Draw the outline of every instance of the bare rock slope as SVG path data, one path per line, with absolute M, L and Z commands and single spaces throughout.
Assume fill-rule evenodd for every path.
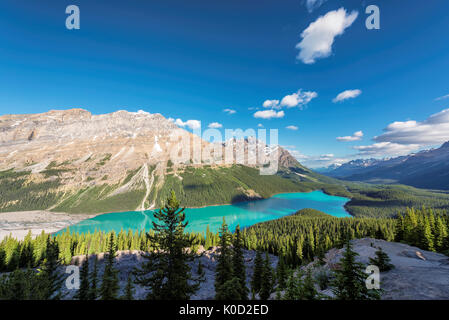
M 382 272 L 380 278 L 383 291 L 382 299 L 389 300 L 426 300 L 449 299 L 449 257 L 438 253 L 427 251 L 411 246 L 405 244 L 368 238 L 352 240 L 354 250 L 359 254 L 357 260 L 367 265 L 369 264 L 369 257 L 374 258 L 377 247 L 381 247 L 383 251 L 387 253 L 391 261 L 395 268 L 387 272 Z M 328 270 L 334 269 L 338 264 L 345 249 L 331 249 L 325 256 L 326 265 L 323 267 Z

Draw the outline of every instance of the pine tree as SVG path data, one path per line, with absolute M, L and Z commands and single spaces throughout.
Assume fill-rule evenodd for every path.
M 396 218 L 395 235 L 395 242 L 399 242 L 403 240 L 404 238 L 404 219 L 402 215 L 400 214 L 399 213 L 397 220 Z
M 94 265 L 93 270 L 90 276 L 90 282 L 91 284 L 90 289 L 88 295 L 88 300 L 96 300 L 98 296 L 98 290 L 97 286 L 98 280 L 98 260 L 96 254 L 94 257 Z
M 265 259 L 263 265 L 262 279 L 260 291 L 259 295 L 261 300 L 268 300 L 273 292 L 274 290 L 274 281 L 273 271 L 268 254 L 266 252 Z
M 113 300 L 117 299 L 117 294 L 119 289 L 118 280 L 118 270 L 116 270 L 114 266 L 115 262 L 116 250 L 117 252 L 115 240 L 114 233 L 115 232 L 111 232 L 109 239 L 108 249 L 101 287 L 100 290 L 101 300 Z
M 381 247 L 380 246 L 376 252 L 375 251 L 376 257 L 374 258 L 369 258 L 370 264 L 377 266 L 381 272 L 388 271 L 394 268 L 394 267 L 395 266 L 390 263 L 391 259 L 389 258 L 388 254 L 383 251 Z
M 233 280 L 234 276 L 233 271 L 233 265 L 232 254 L 230 246 L 231 242 L 231 236 L 224 218 L 223 217 L 223 222 L 220 228 L 219 233 L 220 237 L 219 250 L 219 254 L 217 259 L 217 263 L 215 277 L 215 291 L 217 300 L 225 299 L 229 299 L 230 294 L 224 291 L 230 286 L 228 285 L 225 286 L 226 282 Z M 240 290 L 235 291 L 240 293 Z M 240 297 L 235 297 L 236 300 Z M 236 288 L 239 289 L 239 286 Z
M 83 263 L 80 272 L 80 285 L 76 298 L 80 300 L 88 300 L 89 296 L 90 287 L 89 282 L 89 258 L 87 254 L 85 260 Z
M 280 290 L 284 290 L 286 288 L 287 282 L 287 271 L 283 256 L 280 256 L 278 262 L 276 270 L 276 278 L 278 287 Z
M 124 300 L 129 300 L 127 301 L 134 300 L 134 289 L 131 274 L 128 275 L 127 284 L 125 288 L 125 293 L 123 297 L 121 298 Z
M 446 225 L 445 225 L 442 217 L 438 216 L 436 219 L 435 224 L 435 241 L 434 245 L 436 250 L 440 252 L 444 251 L 444 244 L 445 240 L 448 236 L 448 231 Z
M 264 268 L 262 256 L 260 250 L 256 250 L 256 256 L 254 261 L 253 274 L 251 282 L 251 289 L 253 297 L 260 292 L 261 289 L 262 279 Z
M 6 269 L 6 265 L 5 261 L 6 259 L 6 255 L 4 250 L 1 246 L 0 248 L 0 272 L 1 272 Z
M 154 217 L 157 222 L 153 222 L 153 227 L 154 233 L 147 233 L 147 238 L 155 250 L 144 257 L 146 260 L 142 267 L 135 270 L 135 283 L 150 289 L 146 299 L 153 300 L 186 300 L 199 289 L 200 279 L 192 278 L 189 262 L 193 261 L 194 257 L 194 252 L 187 252 L 187 248 L 191 248 L 196 241 L 188 237 L 184 232 L 186 226 L 184 208 L 180 208 L 180 205 L 173 190 L 164 207 L 153 213 Z
M 304 278 L 302 287 L 300 291 L 300 300 L 316 300 L 318 295 L 317 291 L 315 287 L 315 283 L 312 277 L 311 269 L 309 268 L 306 273 L 306 275 Z
M 352 249 L 352 245 L 348 238 L 345 251 L 343 257 L 340 261 L 341 267 L 334 271 L 335 279 L 332 284 L 333 288 L 333 292 L 337 300 L 371 300 L 380 298 L 380 293 L 376 290 L 368 290 L 365 281 L 368 275 L 364 272 L 364 268 L 363 264 L 356 262 L 355 258 L 358 254 Z
M 247 300 L 249 291 L 246 284 L 246 273 L 245 264 L 242 247 L 242 239 L 239 224 L 236 228 L 234 236 L 232 261 L 233 267 L 233 276 L 239 279 L 239 283 L 240 299 L 243 300 Z
M 47 236 L 46 249 L 45 254 L 45 258 L 39 274 L 40 283 L 39 289 L 44 300 L 58 300 L 62 298 L 62 293 L 61 291 L 64 280 L 64 278 L 59 269 L 61 265 L 61 262 L 59 258 L 59 249 L 58 244 L 55 239 L 51 240 L 49 235 Z

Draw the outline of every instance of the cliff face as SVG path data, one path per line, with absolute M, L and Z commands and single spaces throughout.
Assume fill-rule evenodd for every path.
M 167 150 L 174 148 L 173 144 L 178 143 L 169 141 L 172 134 L 177 134 L 183 137 L 194 139 L 193 135 L 180 128 L 159 114 L 150 114 L 142 112 L 136 113 L 121 111 L 103 115 L 93 115 L 89 112 L 81 109 L 75 109 L 64 111 L 51 111 L 43 114 L 21 115 L 9 115 L 0 117 L 0 171 L 12 168 L 37 173 L 50 169 L 68 170 L 61 173 L 66 185 L 82 183 L 88 176 L 90 181 L 102 180 L 109 183 L 115 183 L 122 179 L 128 170 L 135 170 L 146 164 L 155 164 L 163 160 L 168 160 L 169 155 Z
M 271 154 L 263 152 L 259 153 L 248 147 L 248 139 L 223 143 L 210 143 L 179 127 L 172 121 L 159 114 L 152 114 L 142 111 L 136 112 L 118 111 L 110 114 L 96 115 L 81 109 L 50 111 L 42 114 L 6 115 L 0 117 L 0 192 L 0 211 L 9 211 L 44 209 L 93 213 L 106 211 L 144 209 L 159 205 L 169 188 L 184 190 L 183 174 L 188 170 L 191 178 L 188 187 L 193 189 L 204 184 L 198 178 L 210 179 L 209 183 L 219 183 L 216 173 L 209 170 L 220 168 L 229 168 L 238 163 L 255 170 L 250 175 L 256 175 L 255 169 L 270 162 Z M 254 193 L 246 182 L 238 183 L 234 181 L 234 185 L 228 187 L 227 202 L 239 196 L 234 189 L 245 196 Z M 280 148 L 280 166 L 295 166 L 300 164 L 286 151 Z M 229 148 L 234 161 L 223 163 L 224 156 Z M 266 148 L 266 144 L 256 141 L 256 148 Z M 207 167 L 209 171 L 200 173 L 194 170 Z M 262 155 L 256 161 L 252 161 L 256 154 Z

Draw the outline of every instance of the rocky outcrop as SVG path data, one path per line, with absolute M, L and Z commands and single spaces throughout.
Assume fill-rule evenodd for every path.
M 427 251 L 401 243 L 391 242 L 368 238 L 352 240 L 353 248 L 359 255 L 356 260 L 369 266 L 369 257 L 374 258 L 376 249 L 380 246 L 384 252 L 388 254 L 395 268 L 387 272 L 381 272 L 380 277 L 381 284 L 380 286 L 383 291 L 382 299 L 387 300 L 430 300 L 449 299 L 449 257 L 438 253 Z M 329 275 L 333 269 L 337 268 L 343 253 L 345 249 L 336 249 L 334 248 L 326 253 L 324 261 L 326 262 L 324 266 L 315 268 L 317 261 L 310 264 L 305 268 L 313 268 L 316 275 L 319 272 L 327 272 Z M 332 297 L 331 290 L 327 289 L 322 292 Z

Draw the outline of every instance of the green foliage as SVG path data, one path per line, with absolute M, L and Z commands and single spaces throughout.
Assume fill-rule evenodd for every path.
M 80 213 L 94 213 L 103 212 L 126 211 L 134 210 L 142 201 L 145 194 L 144 189 L 138 190 L 133 190 L 112 196 L 108 195 L 115 190 L 115 186 L 110 186 L 104 183 L 103 185 L 84 188 L 76 193 L 68 196 L 55 207 L 51 210 L 57 212 Z
M 96 254 L 93 259 L 94 259 L 94 265 L 92 273 L 91 273 L 89 278 L 90 280 L 90 288 L 88 294 L 88 300 L 96 300 L 98 296 L 98 290 L 97 286 L 98 280 L 98 260 Z
M 129 301 L 134 299 L 134 290 L 132 278 L 130 273 L 128 276 L 126 288 L 125 286 L 125 293 L 123 297 L 122 298 L 123 300 L 127 300 Z
M 0 171 L 0 212 L 7 212 L 33 210 L 41 210 L 46 209 L 52 205 L 55 204 L 60 195 L 55 191 L 60 185 L 59 179 L 41 182 L 36 182 L 29 180 L 31 172 L 15 172 L 13 169 L 5 171 Z
M 245 247 L 253 250 L 259 248 L 270 253 L 277 255 L 283 258 L 285 263 L 290 266 L 296 266 L 310 261 L 319 254 L 327 251 L 333 247 L 341 247 L 348 233 L 350 234 L 351 238 L 376 237 L 390 241 L 394 239 L 395 220 L 388 218 L 377 219 L 373 218 L 338 218 L 327 215 L 303 214 L 311 210 L 302 210 L 293 215 L 274 220 L 261 223 L 248 227 L 242 231 Z
M 231 235 L 229 231 L 228 226 L 223 217 L 223 222 L 220 228 L 219 233 L 220 236 L 219 253 L 217 260 L 217 264 L 215 278 L 215 291 L 217 300 L 228 299 L 236 299 L 236 297 L 231 297 L 230 293 L 222 291 L 228 289 L 230 285 L 226 284 L 226 283 L 234 279 L 233 271 L 233 267 L 232 254 L 230 246 L 231 242 Z M 235 289 L 238 298 L 240 294 L 239 289 L 239 282 L 237 282 L 237 286 Z
M 40 280 L 34 270 L 28 268 L 27 270 L 18 269 L 12 272 L 8 275 L 2 275 L 0 278 L 0 300 L 39 300 L 43 299 L 42 294 L 39 289 L 41 287 Z
M 268 300 L 273 292 L 274 292 L 274 287 L 275 281 L 274 276 L 274 272 L 271 266 L 270 259 L 267 252 L 266 252 L 265 257 L 262 269 L 261 282 L 259 295 L 261 300 Z
M 375 300 L 380 299 L 380 291 L 373 289 L 367 289 L 365 281 L 367 277 L 363 263 L 356 262 L 355 258 L 358 254 L 354 251 L 353 251 L 351 243 L 348 238 L 346 245 L 346 248 L 340 261 L 340 267 L 334 271 L 335 280 L 332 282 L 333 292 L 336 300 Z
M 60 271 L 61 261 L 59 257 L 59 247 L 57 242 L 55 239 L 51 239 L 49 235 L 47 238 L 45 256 L 41 270 L 39 274 L 40 281 L 39 282 L 39 290 L 44 300 L 58 300 L 62 298 L 62 294 L 61 290 L 64 280 L 64 278 Z
M 118 280 L 118 270 L 114 266 L 115 262 L 115 258 L 117 250 L 117 247 L 115 242 L 114 233 L 111 233 L 109 239 L 108 252 L 106 258 L 106 262 L 101 286 L 100 291 L 102 301 L 103 300 L 113 300 L 117 299 L 118 289 L 119 291 Z
M 88 300 L 89 296 L 90 287 L 89 280 L 89 258 L 87 254 L 85 260 L 83 263 L 80 272 L 80 286 L 78 291 L 76 295 L 76 298 L 80 300 Z
M 376 257 L 374 258 L 369 258 L 370 264 L 377 266 L 381 272 L 388 271 L 394 268 L 394 267 L 395 266 L 390 263 L 391 259 L 389 258 L 388 254 L 383 251 L 381 247 L 380 246 L 376 252 L 375 251 Z
M 288 271 L 284 261 L 283 257 L 281 256 L 278 261 L 278 263 L 276 269 L 276 279 L 277 285 L 280 290 L 284 290 L 286 288 L 287 282 L 286 284 Z
M 256 256 L 254 261 L 254 265 L 253 274 L 251 281 L 251 288 L 253 298 L 254 296 L 260 292 L 262 283 L 262 278 L 264 270 L 264 263 L 260 249 L 256 251 Z
M 246 271 L 244 258 L 242 249 L 243 243 L 240 230 L 239 224 L 236 228 L 233 238 L 232 256 L 232 260 L 233 276 L 239 280 L 238 289 L 240 293 L 238 298 L 241 300 L 247 300 L 249 291 L 246 285 Z
M 442 252 L 443 253 L 449 254 L 449 216 L 433 209 L 428 209 L 423 207 L 422 209 L 408 209 L 405 215 L 401 215 L 398 217 L 398 221 L 395 238 L 396 241 L 403 241 L 411 245 L 419 247 L 425 250 Z
M 191 274 L 188 262 L 192 261 L 194 256 L 193 252 L 186 252 L 185 248 L 193 247 L 195 240 L 183 233 L 186 226 L 184 208 L 181 208 L 174 192 L 172 192 L 164 207 L 158 211 L 154 212 L 154 216 L 158 222 L 153 222 L 154 234 L 147 234 L 150 241 L 156 250 L 143 257 L 148 261 L 139 268 L 134 271 L 136 277 L 135 282 L 149 289 L 147 299 L 152 300 L 186 300 L 199 289 L 199 279 L 194 279 Z M 193 280 L 194 284 L 189 283 Z

